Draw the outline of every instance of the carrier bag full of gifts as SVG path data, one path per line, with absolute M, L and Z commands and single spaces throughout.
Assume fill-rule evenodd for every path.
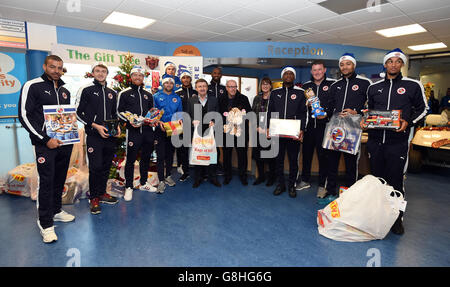
M 333 150 L 340 151 L 348 153 L 355 155 L 359 152 L 361 140 L 362 131 L 360 126 L 360 122 L 362 118 L 361 115 L 354 115 L 340 116 L 339 113 L 335 113 L 327 124 L 326 127 L 322 144 L 322 148 Z
M 217 155 L 216 144 L 214 136 L 213 127 L 207 129 L 204 136 L 202 138 L 199 134 L 198 131 L 200 124 L 194 130 L 193 138 L 192 142 L 192 146 L 190 150 L 190 159 L 189 163 L 192 165 L 200 165 L 207 166 L 211 164 L 217 164 Z
M 394 190 L 392 186 L 387 185 L 383 179 L 375 177 L 371 175 L 368 174 L 342 193 L 336 200 L 332 202 L 323 209 L 319 210 L 317 216 L 318 230 L 319 234 L 331 239 L 339 241 L 355 242 L 359 242 L 382 239 L 389 233 L 390 229 L 398 217 L 400 211 L 404 211 L 406 206 L 406 202 L 400 192 Z

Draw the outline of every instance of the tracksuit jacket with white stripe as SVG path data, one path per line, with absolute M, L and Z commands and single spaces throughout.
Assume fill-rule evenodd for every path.
M 54 82 L 48 78 L 45 72 L 42 76 L 26 82 L 22 87 L 22 89 L 19 101 L 19 119 L 24 128 L 28 131 L 32 144 L 33 145 L 40 144 L 45 145 L 50 139 L 46 131 L 43 110 L 43 105 L 70 105 L 70 92 L 62 86 L 66 83 L 60 79 L 58 81 L 58 88 L 54 88 Z
M 404 78 L 401 73 L 394 79 L 383 79 L 369 86 L 368 93 L 368 108 L 375 110 L 401 110 L 401 118 L 408 122 L 408 128 L 403 132 L 399 133 L 395 131 L 387 130 L 368 130 L 369 139 L 384 143 L 389 142 L 395 142 L 403 140 L 407 140 L 410 132 L 410 128 L 426 115 L 428 107 L 427 104 L 423 86 L 416 80 L 405 77 Z
M 101 85 L 95 78 L 93 82 L 79 89 L 77 96 L 77 119 L 85 125 L 85 131 L 88 135 L 93 133 L 98 134 L 97 130 L 92 128 L 92 123 L 96 123 L 103 126 L 106 120 L 117 119 L 117 97 L 115 91 L 105 85 Z

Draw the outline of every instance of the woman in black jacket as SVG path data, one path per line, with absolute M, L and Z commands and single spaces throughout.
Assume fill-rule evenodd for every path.
M 269 77 L 264 77 L 261 81 L 260 90 L 259 94 L 254 98 L 252 107 L 252 111 L 255 112 L 258 120 L 258 124 L 256 127 L 258 136 L 256 140 L 256 145 L 252 151 L 252 158 L 255 160 L 258 172 L 258 176 L 253 185 L 257 185 L 264 182 L 266 178 L 265 173 L 265 165 L 267 164 L 269 168 L 268 179 L 266 186 L 272 186 L 276 179 L 276 173 L 275 166 L 276 168 L 275 158 L 265 158 L 261 157 L 261 151 L 270 149 L 270 146 L 266 147 L 262 147 L 259 139 L 260 135 L 266 135 L 266 116 L 269 100 L 270 95 L 272 88 L 272 83 Z

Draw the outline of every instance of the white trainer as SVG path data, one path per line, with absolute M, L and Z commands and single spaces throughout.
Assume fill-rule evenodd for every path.
M 132 199 L 132 197 L 133 189 L 129 187 L 125 189 L 124 200 L 127 201 L 131 201 Z
M 139 189 L 144 191 L 151 192 L 156 192 L 157 190 L 157 188 L 153 186 L 148 182 L 144 185 L 140 186 L 140 188 Z
M 54 226 L 44 229 L 40 229 L 40 232 L 43 238 L 43 242 L 46 243 L 51 243 L 58 240 L 57 236 L 54 230 Z
M 68 213 L 63 210 L 57 214 L 55 214 L 53 219 L 54 221 L 65 222 L 70 222 L 74 220 L 75 218 L 76 217 Z

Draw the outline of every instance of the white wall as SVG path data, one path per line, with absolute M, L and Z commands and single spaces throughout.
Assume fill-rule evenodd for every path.
M 429 82 L 433 83 L 435 86 L 433 87 L 434 93 L 436 98 L 440 99 L 445 96 L 448 88 L 450 88 L 450 71 L 447 72 L 434 74 L 430 74 L 419 77 L 423 85 Z

